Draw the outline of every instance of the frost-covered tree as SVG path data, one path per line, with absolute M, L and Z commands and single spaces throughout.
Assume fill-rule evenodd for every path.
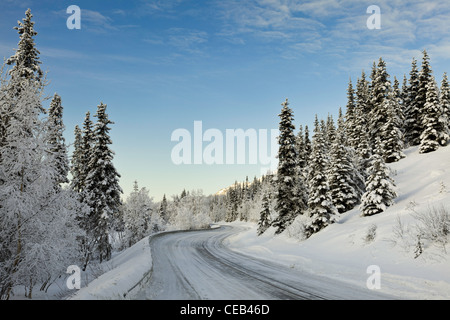
M 126 240 L 129 247 L 150 234 L 153 228 L 151 224 L 151 218 L 154 213 L 154 205 L 152 199 L 149 195 L 149 192 L 145 188 L 139 189 L 137 182 L 135 180 L 133 190 L 127 198 L 123 207 L 123 217 L 125 226 Z
M 309 135 L 309 128 L 306 124 L 305 126 L 304 143 L 305 153 L 309 155 L 310 154 L 312 150 L 311 141 Z
M 417 101 L 417 97 L 419 89 L 419 72 L 417 68 L 417 61 L 413 57 L 408 87 L 404 91 L 404 102 L 405 122 L 404 126 L 405 138 L 406 143 L 411 146 L 419 145 L 420 141 L 420 137 L 422 130 L 421 115 L 422 113 L 419 105 Z
M 11 67 L 8 80 L 2 76 L 0 93 L 1 123 L 0 166 L 0 299 L 9 298 L 14 286 L 20 285 L 25 288 L 26 296 L 31 298 L 33 289 L 37 284 L 41 284 L 41 290 L 46 290 L 61 274 L 65 273 L 67 266 L 79 262 L 77 239 L 82 233 L 76 221 L 77 215 L 89 209 L 79 203 L 72 191 L 61 187 L 61 183 L 67 182 L 67 153 L 62 136 L 64 126 L 62 120 L 62 108 L 55 99 L 51 102 L 49 117 L 44 119 L 43 96 L 45 82 L 42 78 L 43 74 L 39 66 L 38 51 L 35 47 L 33 37 L 38 33 L 34 32 L 31 11 L 27 10 L 26 17 L 17 29 L 20 36 L 20 42 L 15 54 L 7 62 Z
M 332 146 L 330 157 L 330 164 L 328 173 L 329 191 L 332 201 L 339 213 L 342 213 L 352 209 L 359 203 L 364 182 L 363 178 L 355 166 L 352 158 L 353 150 L 345 145 L 346 141 L 345 131 L 338 129 L 336 139 Z
M 110 129 L 109 125 L 114 123 L 108 119 L 105 104 L 101 103 L 97 108 L 95 116 L 97 119 L 94 129 L 94 135 L 95 143 L 92 149 L 91 158 L 88 165 L 88 172 L 85 185 L 87 192 L 87 203 L 92 209 L 87 227 L 89 234 L 95 239 L 97 256 L 101 261 L 110 259 L 111 255 L 111 245 L 109 242 L 109 230 L 112 222 L 118 212 L 121 205 L 121 195 L 123 192 L 119 184 L 120 175 L 117 171 L 113 163 L 114 152 L 109 147 L 112 143 L 109 133 Z
M 447 73 L 444 73 L 441 84 L 439 100 L 440 100 L 443 110 L 445 116 L 446 116 L 448 122 L 450 119 L 450 87 L 449 85 Z
M 325 125 L 326 140 L 329 147 L 330 150 L 331 148 L 331 147 L 335 140 L 336 136 L 336 128 L 334 120 L 332 115 L 330 113 L 327 117 L 326 126 Z
M 395 100 L 395 104 L 398 106 L 395 109 L 395 114 L 398 119 L 398 129 L 399 127 L 401 134 L 402 132 L 402 140 L 404 143 L 404 136 L 403 138 L 405 119 L 404 107 L 403 98 L 403 94 L 401 89 L 400 88 L 400 84 L 396 77 L 394 77 L 394 83 L 392 87 L 393 89 L 393 95 Z
M 279 127 L 280 135 L 278 140 L 279 146 L 278 154 L 279 164 L 278 162 L 277 179 L 278 189 L 276 211 L 279 214 L 272 224 L 276 229 L 275 234 L 281 234 L 289 224 L 294 220 L 297 215 L 302 213 L 307 208 L 303 201 L 304 197 L 298 194 L 302 189 L 301 183 L 298 179 L 298 157 L 296 147 L 296 141 L 294 133 L 295 127 L 293 123 L 293 112 L 289 105 L 288 99 L 282 103 L 282 109 L 279 115 L 280 119 Z
M 415 101 L 420 112 L 420 115 L 418 119 L 420 122 L 421 128 L 420 133 L 424 131 L 423 124 L 423 118 L 425 114 L 425 105 L 427 101 L 427 92 L 430 87 L 430 83 L 434 83 L 434 79 L 432 75 L 432 70 L 430 62 L 430 58 L 426 50 L 423 50 L 423 55 L 421 67 L 418 80 L 419 80 L 417 93 Z M 419 143 L 420 141 L 420 134 L 419 136 Z
M 53 157 L 58 173 L 55 181 L 57 186 L 68 182 L 69 162 L 67 154 L 67 148 L 65 144 L 65 139 L 63 135 L 65 128 L 63 121 L 63 108 L 61 102 L 61 97 L 57 94 L 55 94 L 50 104 L 48 112 L 48 142 L 49 154 Z
M 78 262 L 77 255 L 78 250 L 76 238 L 81 234 L 75 219 L 77 213 L 86 209 L 81 206 L 70 191 L 55 187 L 60 181 L 60 164 L 49 150 L 53 146 L 49 143 L 54 132 L 48 130 L 48 124 L 40 117 L 43 98 L 43 85 L 36 81 L 11 77 L 9 85 L 21 88 L 7 91 L 16 93 L 7 98 L 10 108 L 9 119 L 4 140 L 0 150 L 1 161 L 0 166 L 0 180 L 4 182 L 0 187 L 0 205 L 1 209 L 0 220 L 1 231 L 0 260 L 0 298 L 9 298 L 13 287 L 17 285 L 25 286 L 28 298 L 32 296 L 33 289 L 39 282 L 45 288 L 64 272 L 68 262 Z
M 370 134 L 367 129 L 369 124 L 368 117 L 370 110 L 370 106 L 369 102 L 370 98 L 369 91 L 369 84 L 363 71 L 360 78 L 358 80 L 356 89 L 355 110 L 355 128 L 352 129 L 355 131 L 355 138 L 357 135 L 357 141 L 355 144 L 357 166 L 361 175 L 365 178 L 367 177 L 367 170 L 369 166 L 369 160 L 371 155 L 370 138 Z
M 88 111 L 85 116 L 82 131 L 77 125 L 75 129 L 75 136 L 74 149 L 71 161 L 71 172 L 72 176 L 71 187 L 74 191 L 78 192 L 81 200 L 83 200 L 87 197 L 86 182 L 87 176 L 90 170 L 89 163 L 92 157 L 92 153 L 94 144 L 95 143 L 93 129 L 93 123 L 90 116 L 90 112 Z
M 262 209 L 260 213 L 260 218 L 258 222 L 258 226 L 257 231 L 258 236 L 263 234 L 271 225 L 271 216 L 269 194 L 265 193 L 262 198 Z
M 314 134 L 312 144 L 312 153 L 310 161 L 310 170 L 308 176 L 309 195 L 308 202 L 308 213 L 311 218 L 310 223 L 306 228 L 306 234 L 308 237 L 334 222 L 335 216 L 338 212 L 332 202 L 329 191 L 329 184 L 326 173 L 328 166 L 327 159 L 325 155 L 325 144 L 323 134 L 319 127 L 319 122 L 316 114 Z
M 397 196 L 394 182 L 389 173 L 389 168 L 387 167 L 383 158 L 383 149 L 379 138 L 376 142 L 376 149 L 371 158 L 371 166 L 369 170 L 369 176 L 366 182 L 366 192 L 362 195 L 360 208 L 362 216 L 371 216 L 385 211 L 387 207 L 391 206 L 394 202 L 394 200 Z
M 159 214 L 164 223 L 168 221 L 168 205 L 165 193 L 163 196 L 163 198 L 160 204 L 159 210 Z
M 309 154 L 306 153 L 305 143 L 305 139 L 303 127 L 304 126 L 300 125 L 299 130 L 296 137 L 296 147 L 298 155 L 298 163 L 300 168 L 304 168 L 306 167 L 308 162 Z
M 6 63 L 13 66 L 9 73 L 12 77 L 16 77 L 29 80 L 42 81 L 43 73 L 40 67 L 41 62 L 39 58 L 39 52 L 35 45 L 34 38 L 38 33 L 34 29 L 34 22 L 31 20 L 33 16 L 29 8 L 25 13 L 26 17 L 22 19 L 22 22 L 18 21 L 18 26 L 14 27 L 20 36 L 19 43 L 14 55 L 7 59 Z
M 358 117 L 357 119 L 358 114 L 356 109 L 355 94 L 352 83 L 350 78 L 347 91 L 347 101 L 345 121 L 345 131 L 344 133 L 349 141 L 345 141 L 346 145 L 350 146 L 356 150 L 360 137 L 358 130 L 359 129 L 358 124 Z
M 371 88 L 371 98 L 370 102 L 371 108 L 368 119 L 369 121 L 370 139 L 371 143 L 375 142 L 377 138 L 383 139 L 381 134 L 381 130 L 383 126 L 387 121 L 388 117 L 386 106 L 387 104 L 385 100 L 388 99 L 388 95 L 390 91 L 392 91 L 391 83 L 389 79 L 389 76 L 386 70 L 386 64 L 384 60 L 380 58 L 378 63 L 374 77 L 372 81 Z M 374 148 L 373 144 L 371 148 Z
M 390 91 L 387 96 L 383 103 L 382 109 L 386 112 L 387 116 L 386 118 L 386 122 L 381 128 L 380 132 L 380 136 L 383 141 L 383 157 L 386 163 L 396 162 L 405 157 L 403 150 L 404 146 L 403 141 L 403 134 L 401 129 L 403 122 L 401 118 L 400 112 L 397 110 L 402 107 L 399 104 L 398 100 L 395 96 L 395 91 Z
M 433 76 L 431 76 L 432 81 L 428 83 L 426 94 L 426 102 L 424 106 L 423 119 L 422 125 L 424 129 L 420 137 L 421 141 L 419 149 L 419 153 L 428 153 L 437 150 L 441 146 L 445 146 L 449 140 L 449 136 L 447 118 L 439 99 L 438 94 L 438 89 Z
M 231 222 L 236 220 L 238 216 L 239 200 L 238 190 L 237 185 L 237 181 L 232 188 L 227 192 L 227 209 L 226 220 L 227 222 Z
M 201 190 L 195 190 L 182 197 L 174 208 L 174 212 L 171 217 L 170 224 L 171 227 L 178 230 L 188 230 L 209 228 L 212 221 L 208 213 L 209 209 L 209 206 L 206 198 Z
M 79 180 L 85 169 L 82 161 L 83 157 L 82 148 L 82 132 L 79 126 L 76 124 L 74 131 L 74 143 L 73 145 L 74 149 L 71 160 L 70 165 L 70 171 L 72 176 L 72 180 L 70 183 L 70 188 L 78 193 L 83 189 Z

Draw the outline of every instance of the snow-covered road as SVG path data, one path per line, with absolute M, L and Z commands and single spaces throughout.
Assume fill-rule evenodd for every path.
M 360 287 L 355 287 L 347 283 L 290 268 L 277 263 L 258 259 L 234 251 L 224 246 L 224 239 L 243 230 L 239 227 L 222 226 L 219 228 L 202 231 L 177 232 L 163 233 L 152 237 L 151 241 L 153 265 L 153 271 L 150 280 L 136 295 L 136 299 L 189 300 L 211 299 L 216 300 L 270 300 L 305 299 L 392 299 L 375 291 Z

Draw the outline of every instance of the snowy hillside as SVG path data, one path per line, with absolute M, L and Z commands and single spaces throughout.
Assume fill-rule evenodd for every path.
M 365 286 L 368 277 L 367 268 L 372 265 L 379 265 L 381 273 L 381 291 L 403 298 L 420 299 L 450 299 L 450 246 L 445 246 L 440 242 L 421 239 L 423 253 L 416 257 L 418 227 L 422 225 L 416 215 L 424 216 L 433 208 L 439 209 L 443 206 L 450 210 L 450 170 L 449 165 L 450 147 L 442 148 L 435 152 L 427 154 L 419 154 L 418 147 L 405 150 L 406 158 L 398 162 L 390 165 L 397 188 L 398 197 L 393 205 L 383 213 L 369 217 L 361 217 L 359 209 L 355 209 L 341 215 L 338 222 L 328 227 L 304 241 L 288 237 L 289 230 L 279 236 L 274 236 L 274 230 L 270 229 L 260 237 L 255 237 L 256 226 L 251 225 L 248 231 L 228 240 L 228 244 L 234 249 L 249 254 L 288 264 L 293 267 L 351 282 L 357 285 Z M 366 240 L 371 230 L 374 237 L 373 241 Z M 400 230 L 404 231 L 400 238 Z

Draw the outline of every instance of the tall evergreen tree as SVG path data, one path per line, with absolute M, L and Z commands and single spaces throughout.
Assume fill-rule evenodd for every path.
M 309 129 L 307 125 L 305 125 L 304 142 L 304 146 L 305 154 L 307 155 L 307 159 L 309 159 L 310 154 L 311 156 L 312 148 L 311 141 L 309 135 Z
M 387 96 L 383 103 L 383 110 L 385 110 L 387 116 L 386 119 L 386 123 L 381 127 L 380 136 L 383 141 L 383 157 L 386 163 L 396 162 L 405 157 L 402 151 L 404 147 L 403 141 L 402 124 L 401 116 L 399 110 L 400 106 L 398 100 L 395 96 L 395 91 L 390 91 Z
M 33 16 L 29 8 L 25 13 L 26 17 L 22 19 L 22 22 L 18 21 L 18 26 L 14 27 L 17 31 L 19 35 L 19 40 L 18 47 L 13 55 L 6 60 L 6 64 L 13 67 L 9 70 L 10 80 L 2 89 L 4 94 L 0 102 L 1 106 L 0 113 L 0 148 L 4 145 L 10 120 L 14 116 L 15 108 L 13 104 L 15 97 L 20 94 L 21 90 L 25 90 L 24 85 L 28 88 L 32 84 L 22 84 L 23 79 L 29 82 L 36 82 L 35 86 L 43 89 L 44 85 L 41 81 L 43 73 L 39 66 L 41 62 L 39 58 L 39 52 L 35 46 L 34 37 L 38 34 L 34 29 L 34 22 L 31 20 Z M 41 104 L 34 105 L 41 113 L 45 113 L 45 110 Z
M 399 122 L 398 123 L 398 127 L 403 135 L 404 131 L 405 121 L 405 116 L 403 99 L 403 95 L 402 91 L 400 87 L 400 84 L 396 77 L 394 77 L 393 92 L 395 103 L 397 106 L 395 110 L 394 110 Z
M 238 192 L 236 186 L 237 182 L 227 193 L 227 210 L 226 221 L 228 222 L 232 222 L 236 220 L 238 215 L 238 205 L 239 207 Z
M 334 222 L 337 211 L 332 202 L 329 192 L 329 185 L 326 173 L 328 166 L 327 159 L 325 156 L 325 144 L 323 132 L 320 128 L 318 119 L 316 114 L 314 133 L 312 145 L 313 149 L 310 164 L 310 169 L 308 179 L 309 192 L 308 205 L 308 211 L 311 219 L 310 224 L 306 226 L 305 231 L 307 237 L 311 236 L 314 233 L 319 231 L 330 224 Z
M 441 146 L 445 146 L 449 139 L 447 119 L 438 97 L 438 89 L 433 76 L 431 76 L 431 81 L 429 81 L 426 92 L 426 102 L 424 106 L 424 112 L 422 125 L 424 129 L 420 137 L 421 139 L 421 143 L 419 149 L 419 153 L 428 153 L 437 150 Z
M 305 168 L 307 163 L 308 155 L 306 154 L 305 145 L 305 139 L 304 134 L 303 127 L 304 126 L 300 125 L 299 130 L 296 137 L 296 148 L 298 153 L 298 157 L 299 167 L 301 168 Z
M 97 112 L 94 116 L 98 118 L 94 130 L 95 143 L 92 150 L 91 158 L 88 165 L 89 172 L 86 178 L 86 189 L 89 192 L 87 202 L 92 209 L 90 220 L 90 228 L 96 241 L 98 258 L 102 261 L 111 259 L 111 245 L 109 242 L 109 229 L 112 221 L 119 210 L 121 203 L 120 197 L 123 192 L 119 184 L 120 175 L 115 168 L 113 162 L 114 153 L 109 147 L 112 143 L 109 133 L 110 129 L 109 125 L 114 123 L 108 119 L 106 111 L 106 105 L 102 103 L 97 107 Z
M 385 101 L 388 97 L 389 92 L 392 90 L 390 81 L 389 80 L 389 76 L 386 69 L 386 64 L 384 60 L 380 57 L 377 67 L 371 86 L 371 101 L 370 99 L 371 108 L 369 116 L 370 140 L 372 143 L 378 138 L 382 139 L 381 133 L 381 129 L 387 121 L 387 111 L 385 108 L 386 104 Z M 371 146 L 374 148 L 374 145 Z
M 293 112 L 289 105 L 288 99 L 282 103 L 283 107 L 279 115 L 280 119 L 279 127 L 280 135 L 278 140 L 279 144 L 278 159 L 279 159 L 277 175 L 278 190 L 276 208 L 278 216 L 273 222 L 273 226 L 277 229 L 274 233 L 278 234 L 282 232 L 291 224 L 298 214 L 301 214 L 306 207 L 298 193 L 300 189 L 298 177 L 298 158 L 294 133 L 295 127 L 293 124 Z
M 345 133 L 344 133 L 347 137 L 348 141 L 344 142 L 348 145 L 352 147 L 356 150 L 357 149 L 360 137 L 357 124 L 358 123 L 356 105 L 355 98 L 355 94 L 352 83 L 350 78 L 347 91 L 347 99 L 345 129 Z
M 362 195 L 360 208 L 362 216 L 369 216 L 380 213 L 386 210 L 386 208 L 392 205 L 397 195 L 395 191 L 395 184 L 389 174 L 389 169 L 386 165 L 383 159 L 383 150 L 379 137 L 376 142 L 376 149 L 371 158 L 371 166 L 369 172 L 369 176 L 366 182 L 366 192 Z
M 169 217 L 168 216 L 168 205 L 165 193 L 164 195 L 160 205 L 159 212 L 160 216 L 163 221 L 163 223 L 165 223 L 167 222 Z
M 35 23 L 31 20 L 33 16 L 29 8 L 25 13 L 26 17 L 21 21 L 23 22 L 18 21 L 19 26 L 14 27 L 20 36 L 20 40 L 15 54 L 5 61 L 6 63 L 13 66 L 9 73 L 13 77 L 18 77 L 24 79 L 39 81 L 43 78 L 43 73 L 40 67 L 41 62 L 39 58 L 40 53 L 35 46 L 34 37 L 38 34 L 34 29 Z
M 359 203 L 364 185 L 364 180 L 355 166 L 352 159 L 353 149 L 350 147 L 346 146 L 346 137 L 343 124 L 338 127 L 336 139 L 332 146 L 330 157 L 330 164 L 328 174 L 328 178 L 331 198 L 334 205 L 340 214 L 354 208 Z M 339 123 L 343 122 L 340 116 Z
M 69 162 L 67 154 L 67 148 L 65 144 L 65 140 L 63 134 L 65 127 L 63 123 L 63 108 L 61 102 L 61 97 L 57 94 L 55 94 L 51 102 L 48 112 L 48 126 L 49 136 L 48 134 L 49 154 L 53 157 L 58 175 L 55 179 L 55 181 L 58 186 L 64 183 L 68 183 Z
M 443 121 L 447 123 L 447 129 L 450 129 L 450 123 L 449 125 L 450 117 L 450 88 L 448 80 L 447 73 L 444 73 L 443 78 L 441 84 L 439 99 L 442 107 L 443 117 Z
M 427 93 L 430 83 L 434 81 L 434 79 L 432 76 L 432 69 L 430 63 L 430 58 L 426 50 L 423 50 L 423 55 L 421 69 L 419 73 L 419 84 L 416 98 L 416 102 L 420 111 L 421 111 L 419 119 L 422 126 L 423 124 L 424 110 L 427 99 Z M 421 128 L 421 133 L 423 130 L 423 125 Z
M 356 121 L 354 131 L 358 138 L 355 148 L 358 162 L 358 168 L 360 173 L 364 178 L 367 177 L 367 170 L 369 166 L 369 160 L 371 155 L 370 138 L 370 134 L 368 130 L 369 121 L 368 120 L 368 116 L 370 112 L 370 106 L 369 102 L 370 98 L 369 93 L 369 84 L 367 80 L 364 71 L 362 71 L 361 78 L 358 79 L 356 91 L 355 112 L 355 119 Z
M 71 189 L 79 193 L 83 188 L 79 180 L 83 173 L 85 169 L 83 161 L 82 140 L 83 140 L 81 128 L 76 124 L 74 131 L 74 149 L 71 160 L 70 171 L 72 176 L 72 180 L 70 186 Z
M 409 85 L 406 92 L 404 94 L 405 116 L 405 140 L 408 145 L 413 146 L 420 144 L 420 136 L 422 131 L 421 114 L 421 110 L 419 105 L 417 101 L 417 97 L 419 89 L 419 72 L 417 68 L 417 61 L 413 57 L 409 81 Z
M 269 195 L 266 193 L 264 193 L 262 199 L 262 208 L 260 214 L 260 218 L 258 222 L 257 235 L 261 235 L 270 227 L 271 223 L 271 217 L 270 206 Z

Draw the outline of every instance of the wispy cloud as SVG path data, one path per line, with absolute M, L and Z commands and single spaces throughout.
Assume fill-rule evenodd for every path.
M 282 58 L 291 59 L 302 58 L 304 54 L 320 53 L 321 56 L 340 57 L 341 69 L 361 63 L 357 60 L 383 55 L 396 66 L 410 65 L 410 59 L 424 48 L 429 48 L 430 55 L 435 53 L 437 58 L 450 59 L 448 21 L 450 14 L 450 1 L 446 0 L 427 1 L 423 0 L 404 1 L 400 0 L 379 0 L 375 3 L 381 8 L 382 30 L 369 30 L 366 25 L 369 15 L 366 11 L 369 4 L 358 0 L 314 0 L 305 1 L 283 0 L 273 0 L 232 1 L 217 2 L 223 24 L 220 35 L 230 39 L 235 38 L 237 43 L 245 43 L 248 35 L 270 44 L 277 42 L 285 47 L 281 54 Z
M 82 27 L 87 29 L 91 31 L 100 32 L 105 32 L 114 30 L 118 30 L 117 26 L 114 23 L 113 19 L 97 11 L 86 9 L 81 9 L 82 23 Z
M 204 55 L 206 54 L 205 50 L 206 50 L 205 46 L 209 40 L 209 36 L 207 32 L 202 30 L 183 28 L 174 27 L 166 30 L 161 34 L 157 35 L 149 36 L 145 39 L 143 41 L 149 44 L 159 46 L 166 46 L 170 47 L 174 50 L 180 54 L 187 54 Z
M 200 53 L 200 45 L 208 41 L 208 36 L 207 32 L 198 30 L 194 30 L 182 28 L 172 28 L 168 30 L 169 37 L 168 35 L 168 42 L 170 45 L 175 47 L 182 51 L 193 53 Z

